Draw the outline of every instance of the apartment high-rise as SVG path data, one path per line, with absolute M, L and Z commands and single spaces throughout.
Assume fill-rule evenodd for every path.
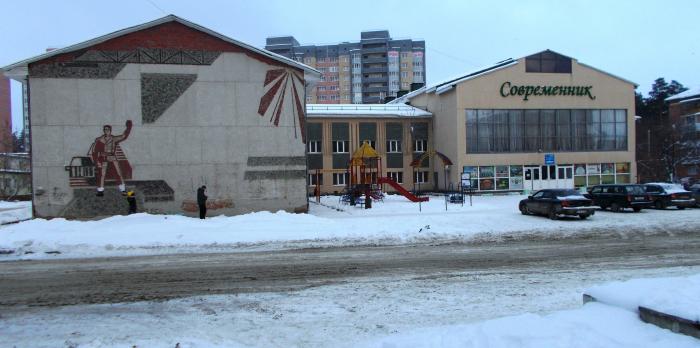
M 323 73 L 321 79 L 314 90 L 308 91 L 306 103 L 331 104 L 369 104 L 384 103 L 398 96 L 400 91 L 409 91 L 423 85 L 426 81 L 425 56 L 425 42 L 421 40 L 401 39 L 392 39 L 386 30 L 362 32 L 360 42 L 344 42 L 332 45 L 300 45 L 293 36 L 270 37 L 266 40 L 265 49 L 296 60 L 315 68 Z

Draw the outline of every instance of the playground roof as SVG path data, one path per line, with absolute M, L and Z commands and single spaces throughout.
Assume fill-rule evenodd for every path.
M 351 161 L 352 161 L 354 165 L 356 161 L 360 161 L 367 158 L 376 158 L 380 157 L 378 153 L 372 147 L 369 143 L 365 141 L 357 150 L 353 153 Z
M 325 117 L 348 118 L 359 118 L 363 117 L 368 118 L 421 118 L 432 117 L 432 113 L 415 107 L 404 104 L 306 104 L 307 116 L 311 118 Z

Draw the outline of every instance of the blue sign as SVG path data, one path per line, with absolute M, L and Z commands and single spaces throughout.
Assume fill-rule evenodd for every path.
M 548 153 L 544 155 L 544 159 L 545 165 L 554 165 L 555 163 L 555 158 L 554 154 L 550 153 Z

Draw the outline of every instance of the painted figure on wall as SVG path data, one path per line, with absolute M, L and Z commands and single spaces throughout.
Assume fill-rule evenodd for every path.
M 97 196 L 104 196 L 104 191 L 105 179 L 108 175 L 108 170 L 111 169 L 115 172 L 120 192 L 125 193 L 126 189 L 124 178 L 119 162 L 118 153 L 118 144 L 126 140 L 130 133 L 132 126 L 132 120 L 126 120 L 126 129 L 122 135 L 113 135 L 111 126 L 106 124 L 103 128 L 103 135 L 95 139 L 88 153 L 96 167 L 97 185 Z

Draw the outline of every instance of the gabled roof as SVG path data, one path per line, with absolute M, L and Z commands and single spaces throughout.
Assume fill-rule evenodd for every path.
M 438 94 L 441 94 L 451 89 L 456 85 L 464 81 L 475 78 L 479 76 L 517 64 L 517 60 L 510 58 L 490 66 L 479 68 L 465 74 L 462 74 L 457 77 L 451 78 L 429 86 L 423 87 L 390 101 L 388 104 L 401 104 L 405 103 L 415 96 L 425 93 L 430 93 L 434 92 Z
M 502 69 L 518 64 L 520 59 L 545 52 L 550 52 L 574 60 L 576 59 L 548 49 L 543 51 L 538 52 L 515 59 L 511 58 L 506 59 L 489 66 L 479 68 L 465 74 L 462 74 L 457 77 L 451 78 L 432 85 L 421 88 L 406 94 L 391 101 L 387 104 L 400 104 L 407 103 L 413 97 L 426 93 L 432 93 L 441 94 L 450 90 L 460 83 Z M 637 88 L 638 84 L 602 70 L 577 61 L 578 64 L 589 68 L 626 82 L 632 84 Z
M 700 87 L 696 87 L 672 96 L 667 98 L 666 97 L 666 101 L 676 101 L 689 98 L 696 97 L 700 97 Z
M 5 72 L 18 68 L 26 68 L 29 64 L 49 58 L 58 55 L 83 49 L 115 38 L 170 22 L 176 22 L 207 34 L 227 42 L 241 47 L 293 67 L 301 69 L 306 73 L 310 73 L 314 75 L 320 75 L 319 71 L 306 65 L 285 57 L 263 49 L 257 48 L 253 46 L 231 38 L 209 29 L 171 14 L 153 21 L 134 26 L 120 30 L 89 40 L 63 48 L 50 51 L 46 53 L 11 64 L 2 68 Z

